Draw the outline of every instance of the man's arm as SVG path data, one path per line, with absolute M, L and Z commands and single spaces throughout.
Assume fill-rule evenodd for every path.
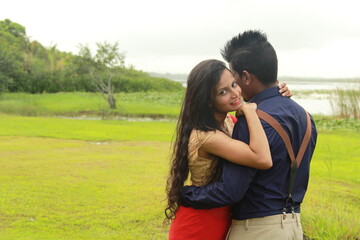
M 180 204 L 187 207 L 191 207 L 199 209 L 206 209 L 230 205 L 239 202 L 244 195 L 257 171 L 256 169 L 251 168 L 239 165 L 226 161 L 224 161 L 223 172 L 220 180 L 214 183 L 201 187 L 191 186 L 187 186 L 183 188 L 180 201 Z M 244 117 L 240 117 L 235 125 L 233 137 L 246 143 L 249 143 L 249 131 Z
M 255 175 L 257 170 L 255 169 L 239 165 L 226 161 L 224 161 L 223 171 L 222 176 L 220 180 L 214 183 L 204 186 L 200 187 L 192 186 L 188 186 L 184 187 L 182 191 L 180 200 L 180 204 L 187 207 L 192 207 L 198 209 L 206 209 L 218 207 L 235 204 L 235 203 L 239 202 L 245 193 L 251 181 Z

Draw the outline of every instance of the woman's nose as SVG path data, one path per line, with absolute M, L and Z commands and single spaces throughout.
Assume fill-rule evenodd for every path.
M 235 98 L 240 96 L 240 92 L 235 89 L 232 89 L 232 97 Z

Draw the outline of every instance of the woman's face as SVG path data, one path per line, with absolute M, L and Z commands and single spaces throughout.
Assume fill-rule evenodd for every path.
M 217 112 L 221 112 L 225 113 L 234 111 L 238 110 L 243 103 L 241 98 L 241 90 L 234 77 L 230 71 L 226 69 L 225 69 L 221 75 L 220 80 L 215 89 L 215 94 L 213 100 L 213 104 Z

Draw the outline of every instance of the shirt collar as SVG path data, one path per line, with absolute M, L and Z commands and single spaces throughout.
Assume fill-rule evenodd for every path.
M 258 104 L 266 99 L 277 96 L 281 96 L 281 95 L 278 90 L 278 87 L 272 87 L 264 90 L 253 97 L 249 102 L 253 102 Z

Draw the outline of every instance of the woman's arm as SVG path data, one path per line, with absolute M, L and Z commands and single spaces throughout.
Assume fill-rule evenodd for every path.
M 266 135 L 259 119 L 256 113 L 256 103 L 250 103 L 242 106 L 240 112 L 244 113 L 248 125 L 250 137 L 250 141 L 249 145 L 243 142 L 231 138 L 219 130 L 214 134 L 205 142 L 201 148 L 201 150 L 223 158 L 234 163 L 260 169 L 269 169 L 272 165 L 272 161 L 268 141 Z

